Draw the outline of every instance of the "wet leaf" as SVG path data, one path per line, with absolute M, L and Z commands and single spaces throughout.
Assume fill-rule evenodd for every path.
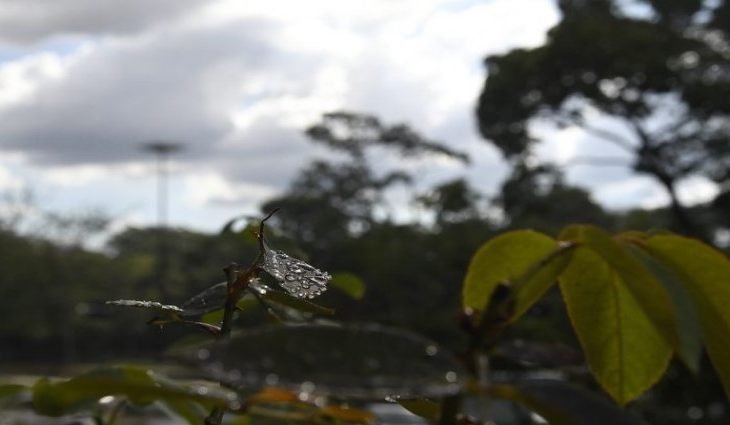
M 292 296 L 285 292 L 269 289 L 268 289 L 260 294 L 264 300 L 279 304 L 302 312 L 323 315 L 334 315 L 335 311 L 329 308 L 321 306 L 305 299 Z
M 166 305 L 153 301 L 131 300 L 119 299 L 121 300 L 106 301 L 106 304 L 111 305 L 147 309 L 167 314 L 173 314 L 182 313 L 183 309 L 175 305 Z
M 541 416 L 551 425 L 640 425 L 638 421 L 605 399 L 595 394 L 561 381 L 541 380 L 530 380 L 511 385 L 495 385 L 488 390 L 491 396 L 510 400 L 523 405 Z
M 398 395 L 406 397 L 439 396 L 452 394 L 461 390 L 465 374 L 459 361 L 453 356 L 425 338 L 404 330 L 367 324 L 350 324 L 342 326 L 310 324 L 274 326 L 242 331 L 226 343 L 209 348 L 209 361 L 205 366 L 215 379 L 242 388 L 257 389 L 273 385 L 297 391 L 325 393 L 344 397 L 379 398 Z

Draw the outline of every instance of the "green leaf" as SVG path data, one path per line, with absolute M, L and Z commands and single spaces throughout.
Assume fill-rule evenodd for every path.
M 397 399 L 398 404 L 399 404 L 410 412 L 427 420 L 435 424 L 439 420 L 441 413 L 441 407 L 440 403 L 429 399 L 419 398 L 421 399 Z
M 556 282 L 561 273 L 569 263 L 571 257 L 576 245 L 572 244 L 564 244 L 557 247 L 550 253 L 531 266 L 524 274 L 514 280 L 511 288 L 515 298 L 515 302 L 512 321 L 517 319 L 539 300 L 542 295 Z
M 11 384 L 0 384 L 0 399 L 3 398 L 13 396 L 22 392 L 28 389 L 28 387 L 24 385 L 19 384 L 15 384 L 9 383 Z
M 538 265 L 559 248 L 557 242 L 545 235 L 531 230 L 522 230 L 504 233 L 490 240 L 478 250 L 472 259 L 467 271 L 462 291 L 464 307 L 483 311 L 487 305 L 496 287 L 500 284 L 510 285 L 522 278 L 523 280 L 516 288 L 520 293 L 515 294 L 516 299 L 515 312 L 523 313 L 554 283 L 555 277 L 553 272 L 560 267 L 555 266 L 546 272 L 531 268 Z M 512 320 L 516 319 L 519 315 L 514 313 Z
M 206 314 L 223 308 L 228 295 L 227 290 L 227 282 L 221 282 L 211 286 L 187 300 L 182 306 L 182 314 L 185 316 L 194 316 Z
M 676 274 L 694 303 L 701 327 L 703 340 L 709 356 L 724 386 L 726 393 L 730 398 L 730 261 L 726 255 L 699 241 L 675 235 L 656 235 L 647 240 L 644 246 L 652 256 Z
M 651 273 L 618 242 L 611 237 L 608 233 L 594 226 L 582 225 L 566 227 L 561 233 L 559 240 L 581 243 L 595 252 L 620 279 L 641 308 L 670 346 L 678 351 L 682 349 L 678 333 L 678 326 L 671 297 L 666 289 Z
M 184 420 L 191 425 L 201 425 L 209 412 L 200 404 L 190 400 L 172 399 L 157 402 L 168 415 Z
M 273 302 L 299 311 L 309 313 L 323 315 L 334 315 L 335 311 L 334 310 L 314 303 L 304 299 L 292 296 L 285 292 L 271 289 L 270 288 L 261 293 L 261 297 L 267 301 Z
M 329 283 L 330 286 L 338 289 L 354 299 L 359 300 L 364 296 L 365 290 L 364 282 L 356 275 L 349 273 L 334 273 Z
M 698 374 L 702 352 L 702 338 L 700 321 L 693 301 L 680 278 L 665 265 L 637 246 L 627 246 L 632 254 L 644 264 L 646 268 L 654 274 L 667 290 L 671 297 L 678 320 L 678 328 L 679 346 L 675 349 L 680 360 L 693 372 Z
M 491 396 L 510 400 L 523 405 L 541 416 L 551 425 L 639 425 L 638 421 L 603 398 L 585 390 L 561 381 L 539 380 L 528 380 L 512 385 L 499 384 L 488 388 Z
M 579 247 L 573 254 L 572 260 L 560 278 L 560 286 L 570 319 L 585 353 L 589 367 L 599 383 L 618 403 L 622 405 L 638 397 L 658 380 L 665 371 L 672 354 L 672 348 L 665 340 L 620 274 L 600 256 L 587 247 Z
M 237 396 L 231 392 L 198 384 L 187 385 L 167 378 L 143 368 L 129 366 L 100 368 L 66 380 L 54 381 L 44 378 L 36 382 L 33 388 L 33 406 L 37 412 L 50 416 L 60 416 L 85 405 L 90 404 L 107 395 L 124 395 L 133 403 L 146 404 L 158 400 L 191 400 L 211 405 L 228 406 L 236 402 Z

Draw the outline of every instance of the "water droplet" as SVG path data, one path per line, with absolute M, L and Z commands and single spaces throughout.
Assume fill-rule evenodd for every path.
M 438 352 L 438 347 L 434 345 L 428 345 L 425 350 L 427 356 L 435 356 Z
M 113 396 L 103 396 L 105 397 L 101 397 L 98 401 L 99 404 L 108 404 L 112 403 L 115 399 L 115 397 Z
M 457 381 L 458 377 L 457 373 L 453 371 L 450 371 L 445 374 L 445 378 L 447 382 L 453 383 Z
M 209 393 L 209 389 L 206 387 L 201 387 L 203 386 L 196 388 L 196 393 L 199 395 L 204 396 L 208 394 Z

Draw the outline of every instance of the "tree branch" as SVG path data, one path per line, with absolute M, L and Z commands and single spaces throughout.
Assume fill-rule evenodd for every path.
M 566 167 L 580 165 L 612 166 L 617 166 L 626 167 L 630 166 L 630 162 L 625 158 L 617 157 L 599 157 L 583 156 L 573 157 L 574 158 L 569 159 L 562 164 L 561 167 Z
M 623 136 L 612 131 L 605 129 L 594 127 L 584 124 L 580 124 L 581 128 L 588 133 L 592 135 L 600 138 L 606 141 L 610 142 L 628 152 L 634 154 L 636 149 L 630 140 Z

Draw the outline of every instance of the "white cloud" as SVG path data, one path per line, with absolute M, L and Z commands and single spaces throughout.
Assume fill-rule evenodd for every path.
M 15 175 L 5 167 L 0 167 L 0 191 L 6 193 L 16 191 L 24 188 L 25 186 L 23 180 Z
M 114 6 L 90 0 L 45 1 L 39 0 L 0 0 L 5 7 L 0 14 L 0 40 L 17 44 L 30 43 L 25 55 L 0 62 L 0 84 L 12 89 L 0 91 L 0 149 L 23 154 L 28 167 L 41 167 L 47 182 L 70 191 L 69 198 L 78 199 L 83 188 L 103 197 L 104 180 L 133 206 L 140 202 L 138 186 L 149 158 L 140 149 L 140 143 L 153 138 L 186 142 L 186 150 L 175 156 L 184 193 L 181 199 L 197 212 L 189 212 L 187 217 L 200 217 L 203 206 L 217 201 L 247 205 L 280 191 L 313 156 L 325 153 L 304 140 L 301 131 L 325 112 L 342 108 L 373 113 L 388 123 L 407 122 L 418 131 L 475 154 L 475 165 L 464 171 L 483 188 L 494 188 L 504 171 L 494 150 L 474 135 L 473 108 L 485 75 L 480 61 L 487 54 L 542 42 L 546 29 L 559 19 L 553 2 L 528 0 L 458 1 L 429 1 L 411 0 L 358 3 L 331 0 L 295 1 L 235 1 L 163 0 L 152 5 L 136 0 Z M 432 162 L 415 166 L 427 181 L 441 180 L 462 172 L 451 165 Z M 70 54 L 49 45 L 38 53 L 39 40 L 54 40 L 70 36 L 76 49 Z M 26 2 L 37 8 L 31 13 L 21 13 Z M 124 210 L 121 200 L 114 211 Z

